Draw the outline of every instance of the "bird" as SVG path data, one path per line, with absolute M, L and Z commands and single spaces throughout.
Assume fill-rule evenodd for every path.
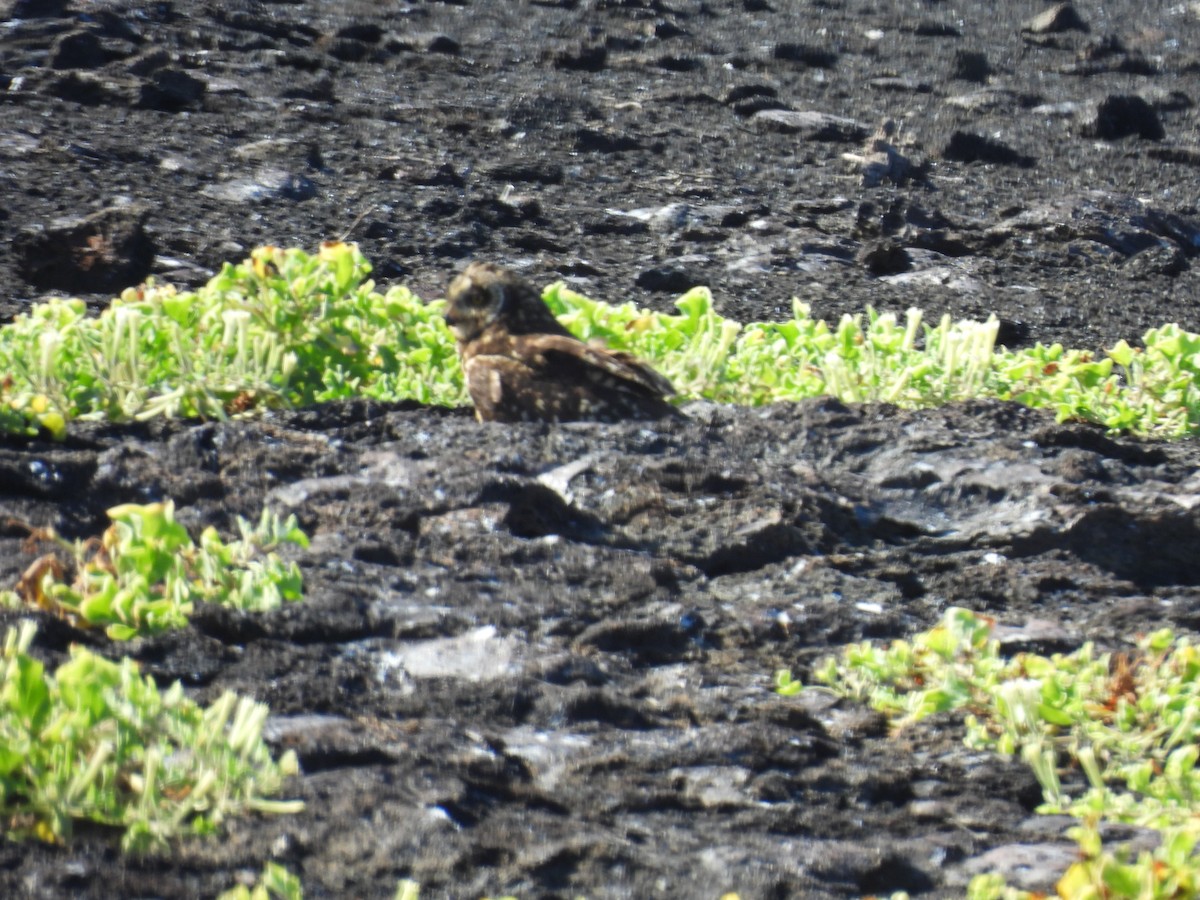
M 559 322 L 530 283 L 512 271 L 490 262 L 472 262 L 451 281 L 446 292 L 445 320 L 455 337 L 467 387 L 479 421 L 505 422 L 538 421 L 542 422 L 651 420 L 684 415 L 665 398 L 675 392 L 670 382 L 646 363 L 629 354 L 579 340 Z

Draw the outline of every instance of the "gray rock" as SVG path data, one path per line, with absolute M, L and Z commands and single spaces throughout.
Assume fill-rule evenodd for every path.
M 955 882 L 964 885 L 975 875 L 989 873 L 1001 874 L 1010 886 L 1023 890 L 1053 893 L 1055 886 L 1070 865 L 1079 859 L 1078 847 L 1074 842 L 1008 844 L 994 848 L 956 867 Z
M 94 69 L 104 65 L 108 58 L 99 38 L 91 31 L 72 31 L 55 39 L 50 49 L 49 64 L 56 69 Z
M 170 112 L 198 108 L 207 90 L 206 82 L 181 69 L 171 68 L 162 68 L 154 70 L 141 88 L 140 105 L 147 108 Z
M 257 171 L 254 175 L 234 178 L 208 185 L 201 189 L 201 193 L 211 198 L 232 203 L 253 203 L 283 200 L 298 202 L 310 199 L 316 195 L 317 189 L 315 183 L 303 175 L 283 169 L 268 166 Z
M 156 252 L 155 244 L 145 229 L 151 212 L 146 206 L 112 206 L 79 219 L 61 219 L 44 226 L 25 229 L 14 238 L 13 245 L 22 276 L 31 284 L 40 288 L 74 292 L 102 292 L 117 291 L 136 284 L 149 274 Z
M 800 135 L 804 140 L 848 143 L 862 140 L 868 133 L 866 126 L 847 118 L 816 111 L 798 111 L 779 109 L 764 109 L 751 116 L 751 122 L 760 129 Z
M 1072 30 L 1086 32 L 1091 30 L 1071 2 L 1060 2 L 1048 8 L 1025 23 L 1022 27 L 1022 31 L 1036 35 L 1054 34 Z
M 1136 136 L 1150 140 L 1162 140 L 1167 133 L 1154 107 L 1138 95 L 1110 95 L 1084 109 L 1079 120 L 1079 127 L 1082 134 L 1107 140 L 1113 140 L 1131 136 Z
M 1037 161 L 1033 157 L 1022 153 L 994 138 L 967 131 L 956 130 L 941 153 L 945 159 L 968 163 L 977 162 L 1017 166 L 1023 168 L 1032 168 Z

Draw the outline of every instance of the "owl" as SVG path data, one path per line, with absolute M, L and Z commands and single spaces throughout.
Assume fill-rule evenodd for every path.
M 514 273 L 491 263 L 472 263 L 448 285 L 444 318 L 456 337 L 467 386 L 480 421 L 599 421 L 644 420 L 683 415 L 664 398 L 675 392 L 668 380 L 644 363 L 623 352 L 613 351 L 578 340 L 554 317 L 534 287 Z

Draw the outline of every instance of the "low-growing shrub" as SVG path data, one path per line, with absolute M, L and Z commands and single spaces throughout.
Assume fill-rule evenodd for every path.
M 442 300 L 427 304 L 401 286 L 380 294 L 368 277 L 370 266 L 354 245 L 327 243 L 313 256 L 296 249 L 258 248 L 240 265 L 229 265 L 197 292 L 183 292 L 152 282 L 126 291 L 95 319 L 77 299 L 41 303 L 0 330 L 0 432 L 63 435 L 72 419 L 132 420 L 162 415 L 219 418 L 265 408 L 302 406 L 355 396 L 459 406 L 468 403 L 452 337 L 441 316 Z M 919 310 L 908 309 L 902 325 L 894 314 L 871 311 L 830 324 L 812 318 L 808 307 L 796 301 L 789 321 L 743 324 L 718 316 L 707 288 L 694 288 L 677 301 L 677 315 L 595 302 L 556 284 L 546 288 L 544 299 L 573 333 L 644 357 L 672 379 L 681 398 L 756 405 L 828 394 L 849 402 L 880 401 L 915 407 L 975 397 L 1008 399 L 1054 411 L 1060 420 L 1078 419 L 1141 435 L 1176 436 L 1200 431 L 1200 337 L 1171 324 L 1146 332 L 1141 350 L 1121 341 L 1103 356 L 1053 345 L 1020 350 L 995 349 L 998 321 L 925 323 Z
M 260 247 L 241 265 L 227 265 L 199 291 L 185 292 L 152 282 L 123 292 L 96 318 L 88 317 L 83 301 L 58 299 L 37 305 L 0 330 L 0 430 L 30 433 L 42 430 L 61 437 L 71 419 L 90 418 L 120 421 L 164 415 L 215 419 L 254 409 L 307 405 L 373 391 L 382 396 L 405 396 L 432 403 L 462 402 L 461 378 L 455 381 L 453 341 L 439 317 L 406 289 L 396 288 L 380 296 L 367 276 L 371 268 L 354 246 L 330 242 L 313 257 L 298 250 Z
M 1082 822 L 1074 831 L 1083 859 L 1068 870 L 1058 886 L 1062 898 L 1166 898 L 1194 896 L 1200 883 L 1200 770 L 1200 647 L 1166 629 L 1139 639 L 1135 654 L 1097 654 L 1090 643 L 1070 654 L 1004 656 L 991 634 L 992 620 L 952 607 L 936 629 L 883 647 L 869 642 L 852 645 L 822 663 L 814 672 L 815 680 L 838 694 L 858 699 L 894 717 L 897 728 L 937 712 L 962 711 L 968 745 L 1021 756 L 1032 768 L 1044 792 L 1043 813 L 1068 813 Z M 1096 827 L 1099 822 L 1126 822 L 1156 829 L 1163 835 L 1161 847 L 1132 859 L 1103 845 Z M 990 875 L 972 886 L 974 900 L 1025 897 Z M 1078 767 L 1086 776 L 1086 788 L 1072 795 L 1059 781 L 1062 767 Z M 805 688 L 783 670 L 776 675 L 776 688 L 787 696 Z
M 175 517 L 172 501 L 142 505 L 127 504 L 107 510 L 112 523 L 98 540 L 68 542 L 49 529 L 35 529 L 33 537 L 52 544 L 57 552 L 40 556 L 26 571 L 15 590 L 0 591 L 0 606 L 37 606 L 81 624 L 104 626 L 110 638 L 122 640 L 185 626 L 197 600 L 253 611 L 267 610 L 301 598 L 302 578 L 297 564 L 281 560 L 276 551 L 285 542 L 307 547 L 308 541 L 293 515 L 284 520 L 264 509 L 257 526 L 237 518 L 241 538 L 225 544 L 213 527 L 205 528 L 197 545 Z
M 213 834 L 228 817 L 254 811 L 277 813 L 297 812 L 302 804 L 268 799 L 282 788 L 285 778 L 298 772 L 296 756 L 290 751 L 275 761 L 260 736 L 267 713 L 266 706 L 227 692 L 206 709 L 185 697 L 179 682 L 161 692 L 152 678 L 141 676 L 132 660 L 113 662 L 77 646 L 71 649 L 71 658 L 51 674 L 28 652 L 37 628 L 28 620 L 6 632 L 0 663 L 0 807 L 8 838 L 36 837 L 51 842 L 67 841 L 77 823 L 88 822 L 117 829 L 124 850 L 164 850 L 177 836 Z
M 216 900 L 303 900 L 304 893 L 300 879 L 285 867 L 275 863 L 268 862 L 264 866 L 263 871 L 253 885 L 241 885 L 222 892 Z

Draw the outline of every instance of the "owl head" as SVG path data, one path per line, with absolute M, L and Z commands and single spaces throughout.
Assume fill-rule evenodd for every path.
M 446 294 L 447 304 L 443 314 L 446 322 L 460 344 L 477 339 L 489 327 L 496 326 L 511 334 L 569 334 L 545 305 L 535 288 L 515 273 L 491 263 L 474 262 L 451 281 Z

